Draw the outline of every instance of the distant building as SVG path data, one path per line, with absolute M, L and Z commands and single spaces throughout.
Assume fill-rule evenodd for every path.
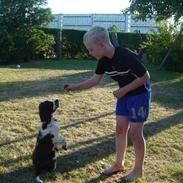
M 125 15 L 121 14 L 54 14 L 55 18 L 47 27 L 54 28 L 73 29 L 88 30 L 93 26 L 99 25 L 104 27 L 108 29 L 110 27 L 114 26 L 118 27 L 120 31 L 125 32 L 137 32 L 146 33 L 151 31 L 152 30 L 157 30 L 158 27 L 154 19 L 148 19 L 145 21 L 137 21 L 129 14 Z

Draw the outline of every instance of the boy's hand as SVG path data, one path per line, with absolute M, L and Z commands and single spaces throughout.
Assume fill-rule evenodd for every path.
M 120 89 L 113 91 L 113 93 L 114 97 L 119 98 L 121 98 L 126 95 L 127 91 L 126 93 L 125 89 L 121 88 Z
M 69 91 L 74 91 L 74 87 L 75 88 L 73 84 L 65 84 L 64 86 L 64 90 L 68 92 Z
M 67 92 L 67 88 L 69 87 L 69 84 L 64 84 L 64 90 L 66 90 Z

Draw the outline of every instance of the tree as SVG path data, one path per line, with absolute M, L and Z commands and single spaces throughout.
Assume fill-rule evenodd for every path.
M 14 30 L 19 30 L 24 29 L 22 30 L 28 29 L 34 27 L 38 27 L 42 25 L 44 25 L 50 22 L 53 18 L 51 14 L 51 10 L 48 8 L 42 8 L 43 5 L 47 4 L 47 0 L 1 0 L 0 13 L 1 16 L 0 19 L 1 26 L 5 26 L 9 31 Z
M 40 29 L 43 26 L 49 23 L 53 18 L 51 14 L 51 10 L 48 8 L 42 8 L 44 7 L 42 6 L 47 4 L 47 0 L 0 0 L 0 32 L 6 32 L 9 39 L 13 41 L 10 43 L 9 50 L 14 50 L 14 53 L 9 54 L 14 58 L 8 58 L 11 59 L 24 59 L 22 60 L 29 59 L 27 58 L 31 56 L 30 51 L 35 49 L 30 49 L 29 41 L 27 40 L 31 40 L 31 36 L 32 36 L 31 32 L 36 29 Z M 41 34 L 42 42 L 48 37 L 45 35 L 43 36 L 44 32 L 36 31 L 33 32 L 37 32 L 40 36 Z M 0 38 L 0 42 L 1 44 L 0 46 L 3 50 L 3 44 L 5 43 L 2 38 L 1 36 Z M 49 42 L 46 43 L 51 46 L 53 43 L 53 41 Z M 41 49 L 40 48 L 40 52 L 43 52 L 43 49 Z M 2 55 L 0 55 L 0 60 L 2 59 Z M 13 44 L 14 48 L 11 48 Z M 39 50 L 36 50 L 38 54 Z M 48 39 L 51 40 L 53 39 Z
M 131 3 L 129 8 L 124 11 L 130 11 L 131 13 L 136 15 L 136 17 L 140 19 L 145 20 L 145 18 L 149 18 L 156 17 L 158 21 L 159 20 L 167 19 L 173 16 L 176 22 L 178 22 L 183 16 L 183 0 L 143 0 L 130 0 Z
M 107 31 L 114 32 L 120 32 L 120 28 L 118 26 L 114 25 L 113 25 L 107 29 L 109 30 Z
M 160 65 L 160 69 L 164 67 L 165 62 L 173 49 L 176 45 L 181 36 L 181 35 L 183 31 L 183 21 L 182 23 L 183 15 L 183 0 L 145 0 L 147 1 L 141 0 L 130 0 L 131 3 L 129 8 L 123 11 L 126 12 L 130 11 L 133 15 L 134 13 L 136 17 L 138 19 L 146 20 L 144 19 L 149 18 L 155 17 L 157 21 L 158 20 L 165 20 L 172 17 L 174 18 L 174 22 L 178 25 L 180 22 L 180 29 L 179 34 L 176 35 L 176 38 L 174 42 L 170 47 L 168 51 L 164 57 Z

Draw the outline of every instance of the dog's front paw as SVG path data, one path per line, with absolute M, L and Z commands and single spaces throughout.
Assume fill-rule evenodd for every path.
M 59 136 L 58 139 L 57 139 L 53 141 L 54 145 L 54 147 L 58 149 L 59 150 L 63 150 L 61 149 L 67 150 L 68 145 L 67 147 L 67 141 L 65 137 L 61 136 Z
M 67 144 L 66 144 L 62 146 L 62 149 L 67 150 L 68 146 L 67 148 Z
M 63 137 L 62 145 L 62 149 L 67 150 L 68 148 L 67 141 L 65 137 Z

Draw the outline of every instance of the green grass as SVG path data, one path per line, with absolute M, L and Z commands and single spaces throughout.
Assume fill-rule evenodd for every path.
M 115 143 L 114 139 L 115 127 L 115 116 L 114 114 L 115 102 L 112 92 L 118 86 L 107 77 L 98 87 L 85 91 L 70 93 L 65 93 L 62 88 L 65 82 L 77 82 L 82 81 L 92 75 L 95 69 L 96 61 L 85 61 L 63 60 L 61 61 L 46 61 L 34 62 L 27 64 L 22 64 L 20 70 L 15 65 L 0 67 L 0 183 L 30 183 L 34 182 L 34 177 L 31 156 L 35 143 L 39 125 L 38 106 L 40 101 L 47 99 L 54 99 L 58 98 L 61 102 L 61 106 L 57 111 L 55 115 L 61 126 L 61 133 L 68 139 L 69 149 L 66 151 L 58 153 L 58 166 L 56 171 L 51 174 L 45 172 L 42 176 L 45 182 L 64 183 L 77 183 L 120 182 L 120 178 L 123 174 L 119 173 L 108 178 L 100 177 L 102 170 L 111 165 L 115 158 Z M 152 83 L 152 100 L 150 120 L 146 123 L 144 131 L 147 142 L 147 150 L 145 162 L 145 177 L 135 182 L 142 183 L 150 182 L 153 183 L 165 182 L 169 183 L 174 182 L 179 183 L 183 182 L 183 74 L 173 73 L 163 71 L 159 71 L 156 67 L 148 66 L 150 71 Z M 127 152 L 126 163 L 128 170 L 132 169 L 134 157 L 133 147 L 129 144 Z

